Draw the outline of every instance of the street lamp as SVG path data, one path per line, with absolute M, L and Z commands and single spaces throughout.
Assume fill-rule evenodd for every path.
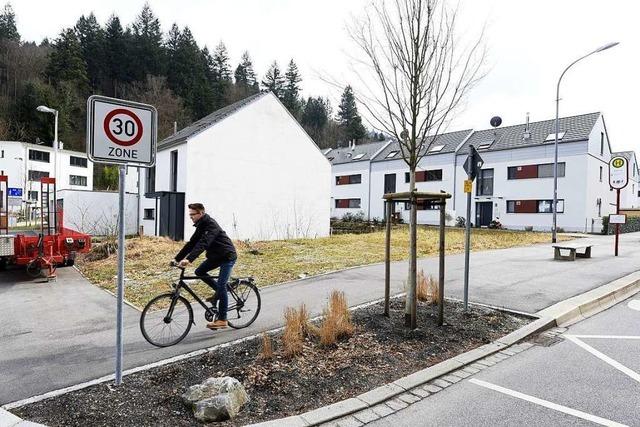
M 27 203 L 28 199 L 27 184 L 27 171 L 25 166 L 26 162 L 23 157 L 14 157 L 14 160 L 19 160 L 21 163 L 21 169 L 23 180 L 23 193 L 22 195 L 24 208 L 23 209 L 23 216 L 26 223 L 27 213 Z
M 57 178 L 57 154 L 59 142 L 58 141 L 58 110 L 53 109 L 45 106 L 41 105 L 37 107 L 37 111 L 44 113 L 54 114 L 54 139 L 53 143 L 54 153 L 54 157 L 53 161 L 54 165 L 54 171 L 53 175 L 56 182 L 56 186 L 58 185 Z
M 581 57 L 574 61 L 568 66 L 565 69 L 560 76 L 557 85 L 556 108 L 555 128 L 554 167 L 554 191 L 552 209 L 553 215 L 552 238 L 552 243 L 556 243 L 557 239 L 557 195 L 557 186 L 558 152 L 558 144 L 559 122 L 559 103 L 560 99 L 559 92 L 561 80 L 567 71 L 578 62 L 596 53 L 598 53 L 613 47 L 619 44 L 619 42 L 613 42 L 602 46 L 595 50 Z

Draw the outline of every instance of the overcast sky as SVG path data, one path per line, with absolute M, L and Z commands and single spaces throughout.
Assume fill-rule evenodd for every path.
M 555 84 L 563 69 L 575 59 L 610 41 L 620 41 L 619 46 L 587 58 L 572 68 L 562 80 L 560 115 L 565 116 L 599 111 L 603 112 L 614 151 L 635 150 L 638 143 L 638 132 L 635 128 L 640 98 L 639 70 L 640 60 L 640 2 L 633 0 L 466 0 L 461 3 L 461 11 L 465 24 L 461 29 L 475 30 L 483 23 L 487 24 L 485 40 L 489 51 L 487 76 L 469 95 L 465 109 L 458 114 L 450 130 L 469 128 L 485 129 L 493 115 L 502 116 L 504 125 L 524 123 L 527 111 L 533 121 L 555 118 Z M 227 45 L 234 69 L 244 49 L 248 49 L 260 78 L 275 59 L 283 69 L 292 57 L 302 72 L 304 96 L 329 96 L 336 107 L 338 94 L 318 77 L 328 74 L 338 76 L 346 82 L 357 77 L 350 75 L 344 50 L 351 44 L 344 28 L 353 13 L 357 15 L 370 0 L 154 0 L 149 3 L 166 31 L 175 21 L 180 27 L 189 26 L 200 46 L 207 45 L 211 51 L 221 40 Z M 54 39 L 63 27 L 74 25 L 80 15 L 93 12 L 103 25 L 111 14 L 116 13 L 124 25 L 131 24 L 146 0 L 115 0 L 105 1 L 77 0 L 40 1 L 34 0 L 14 0 L 12 4 L 23 40 L 39 41 L 46 37 Z

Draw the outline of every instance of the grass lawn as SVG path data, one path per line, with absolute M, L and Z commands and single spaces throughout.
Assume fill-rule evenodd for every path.
M 233 276 L 254 276 L 259 287 L 297 279 L 302 274 L 309 276 L 355 266 L 380 262 L 384 260 L 385 232 L 366 234 L 343 234 L 325 238 L 253 242 L 249 245 L 242 242 L 235 242 L 239 257 L 233 272 Z M 127 239 L 125 299 L 141 308 L 155 295 L 170 290 L 170 283 L 179 276 L 178 270 L 167 266 L 169 262 L 182 247 L 182 243 L 163 238 L 144 237 Z M 504 248 L 550 242 L 550 233 L 473 229 L 472 234 L 472 250 L 482 250 Z M 116 254 L 98 261 L 79 260 L 78 267 L 91 282 L 110 291 L 114 292 L 116 286 L 117 264 Z M 418 257 L 436 256 L 438 249 L 438 228 L 421 226 L 418 230 Z M 403 227 L 392 230 L 392 261 L 408 259 L 408 227 Z M 448 254 L 461 253 L 464 248 L 464 229 L 448 228 L 446 232 L 446 250 Z M 203 255 L 190 268 L 191 273 L 202 259 Z M 203 295 L 211 294 L 203 284 Z

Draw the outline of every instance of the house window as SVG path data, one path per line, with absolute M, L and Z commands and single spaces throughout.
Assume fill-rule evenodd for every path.
M 600 155 L 603 156 L 604 154 L 604 134 L 605 133 L 601 132 L 601 138 L 600 151 Z
M 29 170 L 28 173 L 28 179 L 31 181 L 38 181 L 42 178 L 45 177 L 49 177 L 49 172 L 40 171 L 34 170 Z
M 361 182 L 361 174 L 356 174 L 354 175 L 350 175 L 336 176 L 336 185 L 360 184 Z
M 494 142 L 493 140 L 491 141 L 487 141 L 483 142 L 478 145 L 477 150 L 486 150 L 490 148 Z
M 4 150 L 0 150 L 0 158 L 4 158 Z
M 355 209 L 359 209 L 361 205 L 361 199 L 336 199 L 335 202 L 335 208 Z
M 600 166 L 599 171 L 599 182 L 603 182 L 603 168 L 604 167 Z
M 478 185 L 476 186 L 476 190 L 477 196 L 488 196 L 493 195 L 493 181 L 494 169 L 482 169 L 479 174 L 478 179 Z
M 28 199 L 31 200 L 37 200 L 38 198 L 38 191 L 28 191 Z
M 550 133 L 545 140 L 545 142 L 555 141 L 556 137 L 556 133 Z M 564 136 L 566 132 L 558 132 L 558 136 L 557 138 L 560 142 Z
M 155 219 L 155 209 L 151 208 L 152 209 L 144 209 L 144 215 L 143 219 L 147 220 L 151 220 Z
M 442 181 L 442 169 L 436 169 L 438 170 L 416 171 L 415 178 L 416 182 L 437 181 Z M 410 172 L 405 172 L 405 183 L 410 183 Z
M 69 181 L 70 185 L 81 186 L 87 186 L 87 177 L 75 175 L 70 175 L 69 177 Z
M 177 192 L 178 167 L 178 152 L 179 151 L 175 150 L 170 153 L 170 191 Z
M 554 163 L 548 163 L 550 164 L 527 165 L 508 167 L 508 180 L 518 179 L 543 178 L 553 177 Z M 565 163 L 561 161 L 558 165 L 558 177 L 565 177 Z
M 437 145 L 435 146 L 434 146 L 429 149 L 429 153 L 434 153 L 442 151 L 442 150 L 444 147 L 444 145 Z
M 49 163 L 50 159 L 50 153 L 48 152 L 36 150 L 29 150 L 29 160 L 44 162 Z
M 507 203 L 507 213 L 552 213 L 552 208 L 553 200 L 509 200 Z M 557 200 L 557 213 L 564 213 L 564 200 Z
M 398 151 L 392 151 L 385 157 L 387 158 L 391 158 L 395 157 L 398 153 Z
M 73 166 L 87 168 L 87 159 L 82 157 L 70 156 L 70 165 Z
M 147 193 L 151 193 L 155 192 L 155 165 L 154 167 L 148 168 L 146 172 L 145 181 L 146 194 Z
M 364 155 L 364 153 L 362 153 L 357 155 L 352 159 L 353 161 L 362 159 Z

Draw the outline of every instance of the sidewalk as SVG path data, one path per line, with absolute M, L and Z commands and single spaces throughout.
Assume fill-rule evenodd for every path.
M 14 273 L 0 276 L 0 296 L 8 309 L 0 313 L 0 321 L 3 325 L 0 338 L 0 405 L 90 380 L 113 373 L 115 348 L 115 299 L 105 292 L 87 283 L 74 269 L 60 269 L 57 283 L 45 284 L 29 282 L 27 278 Z M 580 259 L 574 262 L 553 262 L 553 252 L 549 245 L 544 245 L 473 253 L 471 259 L 470 297 L 472 301 L 533 313 L 567 298 L 594 288 L 640 269 L 640 234 L 621 236 L 621 257 L 613 258 L 613 237 L 599 236 L 588 239 L 594 244 L 592 259 Z M 344 290 L 351 306 L 378 299 L 383 296 L 384 265 L 378 264 L 343 271 L 262 289 L 262 311 L 256 323 L 245 330 L 213 333 L 205 328 L 201 311 L 196 310 L 196 325 L 184 342 L 172 348 L 157 349 L 145 342 L 138 329 L 139 312 L 125 305 L 125 369 L 131 368 L 251 335 L 281 326 L 283 308 L 305 302 L 312 316 L 320 314 L 331 289 Z M 447 297 L 461 298 L 464 255 L 447 256 L 445 293 Z M 401 292 L 406 276 L 407 262 L 392 263 L 392 293 Z M 437 276 L 437 259 L 424 259 L 418 263 L 425 273 Z

